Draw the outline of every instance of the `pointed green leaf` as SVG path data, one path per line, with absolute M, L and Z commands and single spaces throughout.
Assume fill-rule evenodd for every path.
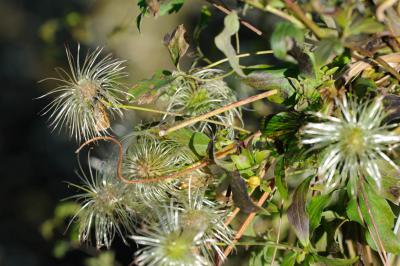
M 332 194 L 324 194 L 326 195 L 321 195 L 315 196 L 312 198 L 307 206 L 307 212 L 309 216 L 310 222 L 310 231 L 312 232 L 319 226 L 324 208 L 329 204 Z
M 393 232 L 394 221 L 395 217 L 390 206 L 386 200 L 378 195 L 376 193 L 368 184 L 364 185 L 369 208 L 372 215 L 370 216 L 365 199 L 361 196 L 359 201 L 362 218 L 359 216 L 359 212 L 357 206 L 357 201 L 354 199 L 349 202 L 346 211 L 350 220 L 363 224 L 363 219 L 373 233 L 375 241 L 378 239 L 378 235 L 376 234 L 374 225 L 372 221 L 371 216 L 373 217 L 380 238 L 386 251 L 397 254 L 400 254 L 400 240 Z M 367 240 L 371 248 L 376 250 L 376 246 L 369 234 L 368 230 L 366 230 Z
M 317 47 L 314 53 L 315 57 L 315 64 L 317 68 L 318 69 L 327 64 L 331 62 L 332 59 L 336 56 L 341 54 L 344 50 L 340 40 L 339 40 L 335 38 L 325 38 L 327 39 L 322 39 L 317 45 Z
M 294 193 L 292 203 L 289 207 L 287 213 L 288 219 L 290 223 L 294 228 L 297 236 L 303 246 L 309 246 L 309 218 L 306 212 L 306 206 L 307 196 L 309 189 L 310 181 L 314 177 L 310 176 L 303 181 L 296 189 Z

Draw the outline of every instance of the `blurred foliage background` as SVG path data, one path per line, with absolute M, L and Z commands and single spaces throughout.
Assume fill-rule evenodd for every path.
M 182 24 L 192 33 L 199 18 L 199 11 L 206 2 L 199 1 L 187 2 L 179 13 L 157 18 L 144 18 L 140 34 L 136 27 L 136 17 L 139 11 L 135 1 L 127 0 L 0 0 L 0 67 L 1 87 L 0 108 L 2 116 L 0 120 L 0 163 L 1 167 L 0 204 L 0 266 L 25 265 L 29 266 L 44 265 L 129 265 L 135 247 L 127 247 L 117 241 L 114 251 L 98 255 L 97 251 L 87 247 L 80 247 L 76 244 L 67 242 L 71 230 L 67 231 L 68 219 L 64 219 L 73 211 L 74 205 L 62 204 L 62 200 L 74 193 L 64 181 L 76 182 L 78 178 L 75 173 L 77 162 L 74 152 L 78 145 L 67 136 L 57 132 L 52 134 L 45 117 L 38 115 L 49 100 L 35 99 L 55 86 L 50 82 L 37 82 L 45 78 L 56 76 L 55 67 L 66 67 L 65 45 L 75 51 L 79 42 L 84 50 L 101 46 L 118 57 L 127 60 L 126 64 L 130 75 L 128 84 L 149 77 L 158 69 L 174 69 L 162 41 L 165 34 L 172 31 L 177 25 Z M 202 48 L 211 60 L 221 59 L 223 55 L 208 43 L 223 27 L 223 15 L 216 10 L 212 10 L 211 24 L 215 24 L 202 33 Z M 268 49 L 268 34 L 260 38 L 247 30 L 241 29 L 241 48 L 243 52 Z M 250 22 L 267 33 L 271 31 L 276 18 L 263 16 L 255 11 L 250 11 Z M 151 118 L 146 114 L 132 113 L 127 114 L 133 126 L 139 120 Z M 113 124 L 114 130 L 120 136 L 126 132 L 127 125 Z M 268 106 L 258 103 L 255 107 L 260 115 L 269 112 Z M 243 93 L 252 93 L 238 88 L 239 97 L 244 97 Z M 271 58 L 258 58 L 264 65 Z M 251 115 L 254 119 L 253 127 L 257 126 L 257 116 Z

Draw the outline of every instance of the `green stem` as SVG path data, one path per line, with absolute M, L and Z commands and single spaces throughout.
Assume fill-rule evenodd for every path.
M 327 37 L 328 34 L 310 19 L 309 19 L 300 7 L 300 6 L 291 0 L 285 0 L 286 7 L 291 11 L 292 11 L 295 16 L 308 28 L 320 39 Z
M 289 15 L 282 11 L 276 8 L 269 5 L 265 5 L 265 7 L 260 1 L 248 0 L 241 0 L 245 3 L 251 6 L 261 10 L 264 11 L 271 13 L 288 21 L 301 28 L 305 28 L 304 27 L 303 23 L 294 17 Z
M 277 90 L 270 90 L 247 98 L 227 105 L 220 108 L 214 110 L 208 113 L 183 121 L 172 127 L 166 130 L 161 130 L 159 133 L 160 136 L 164 136 L 170 133 L 185 127 L 204 120 L 216 115 L 220 114 L 232 109 L 237 108 L 244 105 L 264 98 L 269 97 L 277 93 Z
M 125 105 L 121 104 L 117 105 L 112 105 L 108 103 L 108 105 L 113 107 L 115 108 L 119 108 L 133 110 L 141 111 L 159 114 L 165 115 L 178 116 L 184 116 L 181 114 L 152 109 L 139 106 L 131 105 Z M 238 131 L 239 131 L 243 132 L 247 134 L 251 133 L 251 132 L 243 128 L 236 126 L 226 124 L 222 122 L 208 119 L 203 120 L 208 123 L 210 123 L 223 126 L 228 128 L 232 128 Z
M 270 241 L 266 242 L 254 242 L 249 241 L 245 242 L 238 242 L 234 244 L 237 246 L 264 246 L 273 247 L 277 249 L 286 250 L 291 250 L 297 252 L 302 252 L 303 250 L 303 249 L 296 247 L 294 247 L 288 244 L 280 243 L 278 244 L 275 242 Z M 220 242 L 216 244 L 220 246 L 224 246 L 227 244 L 225 243 Z
M 236 55 L 237 58 L 242 58 L 254 55 L 260 55 L 273 54 L 273 51 L 271 50 L 263 50 L 265 51 L 260 51 L 253 53 L 247 53 Z M 221 64 L 229 61 L 229 59 L 227 58 L 223 58 L 225 59 L 222 59 L 206 66 L 201 69 L 208 69 L 212 68 Z
M 222 75 L 216 76 L 212 78 L 201 78 L 191 75 L 186 74 L 182 72 L 178 75 L 180 75 L 184 77 L 188 78 L 201 82 L 208 82 L 217 80 L 225 78 L 235 73 L 235 71 L 233 70 L 230 71 Z

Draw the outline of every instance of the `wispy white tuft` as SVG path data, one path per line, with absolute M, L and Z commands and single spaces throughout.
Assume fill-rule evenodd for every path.
M 87 140 L 93 137 L 107 134 L 107 131 L 110 127 L 110 116 L 117 114 L 121 115 L 123 113 L 118 109 L 109 107 L 120 104 L 120 99 L 118 95 L 124 93 L 124 87 L 119 80 L 127 75 L 123 71 L 124 67 L 123 65 L 124 61 L 113 59 L 110 54 L 102 58 L 101 57 L 102 48 L 98 48 L 87 54 L 82 65 L 79 58 L 80 50 L 80 45 L 78 48 L 76 62 L 68 48 L 66 50 L 69 66 L 69 71 L 60 68 L 56 69 L 59 76 L 58 78 L 49 78 L 44 80 L 53 80 L 58 82 L 58 86 L 50 92 L 40 97 L 40 98 L 55 94 L 55 99 L 43 109 L 43 114 L 49 114 L 49 119 L 54 130 L 65 127 L 69 134 L 79 141 L 82 139 Z
M 140 266 L 202 266 L 211 265 L 209 261 L 199 254 L 199 242 L 197 232 L 188 227 L 182 227 L 180 213 L 178 209 L 172 206 L 173 202 L 171 200 L 171 206 L 160 207 L 155 213 L 156 217 L 155 221 L 147 221 L 144 227 L 138 230 L 138 234 L 131 237 L 138 243 L 145 246 L 135 253 L 136 256 L 135 263 Z
M 195 162 L 197 158 L 187 148 L 173 141 L 167 140 L 161 140 L 149 135 L 139 135 L 137 136 L 132 136 L 127 144 L 126 153 L 123 165 L 123 172 L 126 177 L 130 179 L 151 179 L 172 174 Z M 158 182 L 133 184 L 130 188 L 137 191 L 135 192 L 146 200 L 161 199 L 172 193 L 176 190 L 175 186 L 181 179 L 165 179 Z M 194 171 L 193 175 L 199 174 L 199 171 Z
M 199 79 L 205 79 L 201 81 L 188 78 L 178 78 L 174 84 L 175 91 L 170 100 L 170 103 L 167 111 L 170 112 L 182 114 L 189 117 L 193 117 L 207 113 L 213 110 L 227 105 L 237 101 L 237 99 L 234 93 L 222 79 L 214 78 L 218 75 L 220 75 L 224 72 L 214 69 L 208 69 L 195 72 L 192 76 Z M 209 118 L 229 126 L 229 136 L 234 137 L 233 127 L 237 118 L 241 123 L 241 114 L 240 107 L 236 109 L 232 109 L 211 118 Z M 202 132 L 208 132 L 211 128 L 211 124 L 203 121 L 194 125 L 194 128 Z M 217 126 L 217 128 L 221 128 L 221 126 Z
M 316 117 L 323 121 L 319 123 L 309 123 L 304 127 L 301 141 L 303 144 L 312 145 L 312 149 L 323 149 L 323 156 L 318 169 L 318 175 L 326 181 L 327 189 L 331 189 L 349 178 L 355 180 L 361 175 L 368 175 L 374 179 L 378 187 L 380 187 L 382 177 L 378 162 L 379 160 L 383 160 L 399 171 L 399 167 L 390 158 L 387 153 L 400 143 L 400 135 L 396 134 L 392 129 L 398 126 L 393 124 L 385 124 L 384 120 L 387 115 L 382 102 L 382 97 L 377 98 L 373 101 L 361 104 L 353 100 L 349 100 L 344 96 L 340 99 L 335 100 L 340 112 L 339 116 L 331 116 L 320 113 L 314 113 Z
M 71 184 L 80 190 L 80 193 L 74 196 L 82 206 L 74 218 L 79 222 L 79 240 L 82 242 L 92 242 L 93 235 L 97 248 L 105 247 L 109 248 L 116 234 L 118 234 L 124 241 L 124 235 L 128 232 L 132 232 L 136 216 L 136 212 L 140 209 L 141 203 L 135 200 L 134 196 L 129 194 L 125 184 L 118 181 L 114 175 L 106 172 L 93 172 L 90 168 L 89 176 L 84 173 L 82 169 L 81 179 L 83 184 Z

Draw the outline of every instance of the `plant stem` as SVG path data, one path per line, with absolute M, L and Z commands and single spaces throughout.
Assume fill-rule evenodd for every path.
M 282 11 L 270 5 L 266 5 L 264 6 L 261 1 L 247 0 L 241 0 L 245 3 L 258 9 L 271 13 L 288 21 L 301 28 L 305 28 L 304 27 L 303 23 L 294 17 L 289 15 Z
M 271 50 L 266 50 L 264 51 L 260 51 L 253 53 L 247 53 L 236 55 L 237 58 L 241 58 L 250 56 L 255 55 L 260 55 L 273 54 L 273 51 Z M 210 64 L 202 68 L 203 69 L 208 69 L 212 68 L 221 64 L 229 61 L 228 57 L 220 60 Z
M 277 246 L 279 245 L 281 229 L 282 223 L 283 207 L 283 201 L 282 199 L 280 206 L 279 218 L 279 222 L 277 236 L 276 244 Z M 271 261 L 271 265 L 274 265 L 274 262 L 276 257 L 277 249 L 279 248 L 275 247 L 274 250 L 273 255 Z
M 171 112 L 164 111 L 148 108 L 132 105 L 128 105 L 118 104 L 120 105 L 115 105 L 112 107 L 118 108 L 134 110 L 147 112 L 159 114 L 174 116 L 183 116 L 182 114 Z M 232 128 L 238 131 L 239 131 L 243 132 L 247 134 L 251 133 L 251 132 L 243 128 L 237 126 L 231 125 L 226 124 L 222 122 L 208 119 L 206 119 L 202 121 L 204 121 L 208 123 L 210 123 L 223 126 L 228 128 Z
M 248 22 L 240 18 L 239 20 L 241 24 L 258 35 L 262 35 L 262 31 L 261 31 L 254 26 Z M 219 10 L 227 15 L 231 13 L 232 11 L 228 9 L 223 6 L 216 3 L 212 3 L 213 6 Z
M 297 252 L 301 252 L 304 251 L 300 248 L 294 247 L 288 244 L 281 243 L 279 244 L 276 243 L 271 241 L 266 241 L 268 242 L 238 242 L 234 245 L 239 246 L 266 246 L 275 247 L 276 249 L 289 250 L 295 251 Z M 224 243 L 217 243 L 217 245 L 227 245 Z
M 224 256 L 227 257 L 231 252 L 238 241 L 243 235 L 245 231 L 250 224 L 254 218 L 256 214 L 256 212 L 252 212 L 247 216 L 246 220 L 245 220 L 235 236 L 234 241 L 233 239 L 232 244 L 227 247 L 224 252 Z M 264 192 L 263 194 L 257 203 L 257 206 L 261 207 L 267 199 L 270 193 L 271 192 Z
M 230 71 L 222 75 L 216 76 L 212 78 L 201 78 L 194 76 L 182 73 L 180 75 L 184 77 L 192 79 L 197 81 L 204 82 L 208 82 L 217 80 L 225 78 L 235 73 L 235 71 L 233 70 Z
M 106 136 L 99 136 L 91 139 L 83 143 L 74 153 L 79 153 L 83 147 L 93 142 L 100 140 L 108 140 L 113 142 L 118 145 L 119 150 L 119 154 L 117 164 L 117 177 L 123 182 L 127 184 L 144 183 L 153 183 L 168 179 L 173 179 L 184 176 L 189 173 L 207 166 L 213 162 L 207 158 L 197 162 L 193 164 L 182 170 L 172 174 L 161 176 L 153 178 L 139 179 L 130 180 L 122 176 L 123 147 L 121 142 L 116 139 L 112 137 Z M 233 144 L 216 153 L 216 158 L 221 159 L 232 153 L 236 151 L 238 147 L 234 144 Z M 245 142 L 262 133 L 258 131 L 245 138 L 244 142 Z
M 190 125 L 200 121 L 202 121 L 209 118 L 210 117 L 223 113 L 227 111 L 241 106 L 261 99 L 271 96 L 277 93 L 277 90 L 270 90 L 272 91 L 267 91 L 263 93 L 253 96 L 247 98 L 233 103 L 222 107 L 205 114 L 198 116 L 188 120 L 182 122 L 166 130 L 160 130 L 159 134 L 160 136 L 164 136 L 170 133 Z
M 316 24 L 310 19 L 309 19 L 300 7 L 300 6 L 291 0 L 285 0 L 286 7 L 293 12 L 296 17 L 308 28 L 320 39 L 327 37 L 327 34 Z

